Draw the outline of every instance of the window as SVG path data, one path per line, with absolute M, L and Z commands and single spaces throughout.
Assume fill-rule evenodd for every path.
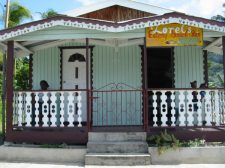
M 74 61 L 85 62 L 86 61 L 84 56 L 82 54 L 76 53 L 72 55 L 69 57 L 68 63 L 69 62 L 76 62 Z

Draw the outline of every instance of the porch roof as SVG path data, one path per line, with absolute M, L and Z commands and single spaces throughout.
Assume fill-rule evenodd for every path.
M 163 15 L 148 17 L 141 18 L 118 23 L 106 21 L 91 19 L 75 17 L 70 17 L 61 15 L 38 21 L 32 22 L 18 26 L 13 28 L 5 29 L 0 31 L 0 41 L 15 40 L 17 38 L 27 34 L 47 29 L 58 26 L 68 27 L 72 27 L 73 29 L 80 28 L 78 29 L 92 30 L 104 33 L 108 32 L 115 33 L 126 32 L 139 29 L 143 29 L 147 27 L 160 25 L 164 24 L 175 23 L 179 23 L 197 27 L 214 32 L 222 33 L 221 36 L 225 34 L 225 23 L 223 22 L 216 21 L 198 17 L 186 15 L 182 13 L 171 12 L 173 13 L 168 13 Z M 88 39 L 88 31 L 86 32 L 82 32 Z M 60 38 L 64 40 L 64 35 Z M 61 39 L 58 37 L 56 37 L 56 39 Z M 74 37 L 71 38 L 74 39 Z M 65 30 L 66 32 L 66 27 Z
M 137 44 L 143 43 L 143 39 L 145 36 L 145 28 L 147 27 L 160 25 L 164 24 L 175 23 L 179 23 L 197 27 L 203 28 L 204 32 L 203 34 L 205 43 L 205 49 L 210 50 L 217 53 L 222 53 L 222 48 L 220 44 L 222 43 L 221 37 L 225 35 L 225 22 L 221 22 L 175 12 L 174 12 L 156 16 L 147 17 L 121 22 L 116 23 L 116 22 L 105 21 L 78 17 L 72 17 L 60 15 L 46 19 L 41 20 L 32 22 L 17 26 L 13 28 L 5 29 L 0 31 L 0 47 L 6 50 L 6 42 L 10 40 L 16 41 L 15 45 L 16 51 L 16 55 L 23 56 L 28 54 L 32 54 L 36 50 L 40 49 L 44 46 L 50 46 L 60 44 L 65 42 L 65 40 L 78 40 L 86 38 L 90 38 L 97 44 L 101 43 L 106 44 L 118 44 L 118 41 L 114 41 L 109 39 L 116 39 L 124 43 L 124 38 L 131 43 L 137 42 Z M 107 39 L 108 43 L 104 42 L 106 41 Z M 105 41 L 102 41 L 103 38 Z

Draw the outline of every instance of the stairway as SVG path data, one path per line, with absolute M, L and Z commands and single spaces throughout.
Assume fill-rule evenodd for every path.
M 119 165 L 123 166 L 124 165 L 148 165 L 151 163 L 150 160 L 150 155 L 148 152 L 148 146 L 146 142 L 146 133 L 144 132 L 111 132 L 113 133 L 105 132 L 89 132 L 88 136 L 89 140 L 87 144 L 87 153 L 85 157 L 85 164 L 88 165 L 107 165 L 111 166 Z

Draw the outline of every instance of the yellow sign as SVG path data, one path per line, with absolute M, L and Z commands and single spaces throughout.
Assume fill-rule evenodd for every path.
M 202 46 L 203 44 L 203 29 L 191 26 L 174 23 L 175 24 L 170 24 L 155 26 L 147 28 L 146 29 L 146 45 L 147 47 L 160 46 Z

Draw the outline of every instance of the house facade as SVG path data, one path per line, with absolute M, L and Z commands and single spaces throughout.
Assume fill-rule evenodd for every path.
M 208 83 L 207 62 L 207 52 L 213 52 L 224 55 L 225 37 L 225 23 L 187 15 L 166 9 L 132 1 L 110 1 L 68 12 L 68 16 L 61 15 L 46 19 L 29 23 L 0 31 L 1 47 L 8 52 L 7 61 L 7 120 L 6 141 L 13 142 L 44 143 L 86 144 L 88 140 L 88 132 L 134 131 L 145 132 L 152 134 L 164 129 L 175 130 L 175 134 L 182 139 L 186 139 L 201 136 L 209 140 L 216 140 L 221 141 L 225 139 L 224 132 L 220 131 L 215 132 L 209 130 L 222 128 L 225 122 L 225 105 L 224 88 L 213 89 L 203 88 L 191 88 L 190 82 L 196 81 L 198 86 L 202 83 Z M 186 44 L 181 46 L 170 44 L 166 46 L 146 46 L 146 32 L 148 28 L 173 24 L 184 25 L 189 28 L 193 27 L 201 29 L 203 33 L 202 39 L 203 46 L 198 46 L 191 44 Z M 30 64 L 30 89 L 18 91 L 13 89 L 13 68 L 14 58 L 29 56 Z M 40 83 L 43 79 L 49 84 L 49 89 L 41 90 Z M 189 128 L 196 129 L 194 133 L 187 132 Z M 202 129 L 206 131 L 197 131 Z

